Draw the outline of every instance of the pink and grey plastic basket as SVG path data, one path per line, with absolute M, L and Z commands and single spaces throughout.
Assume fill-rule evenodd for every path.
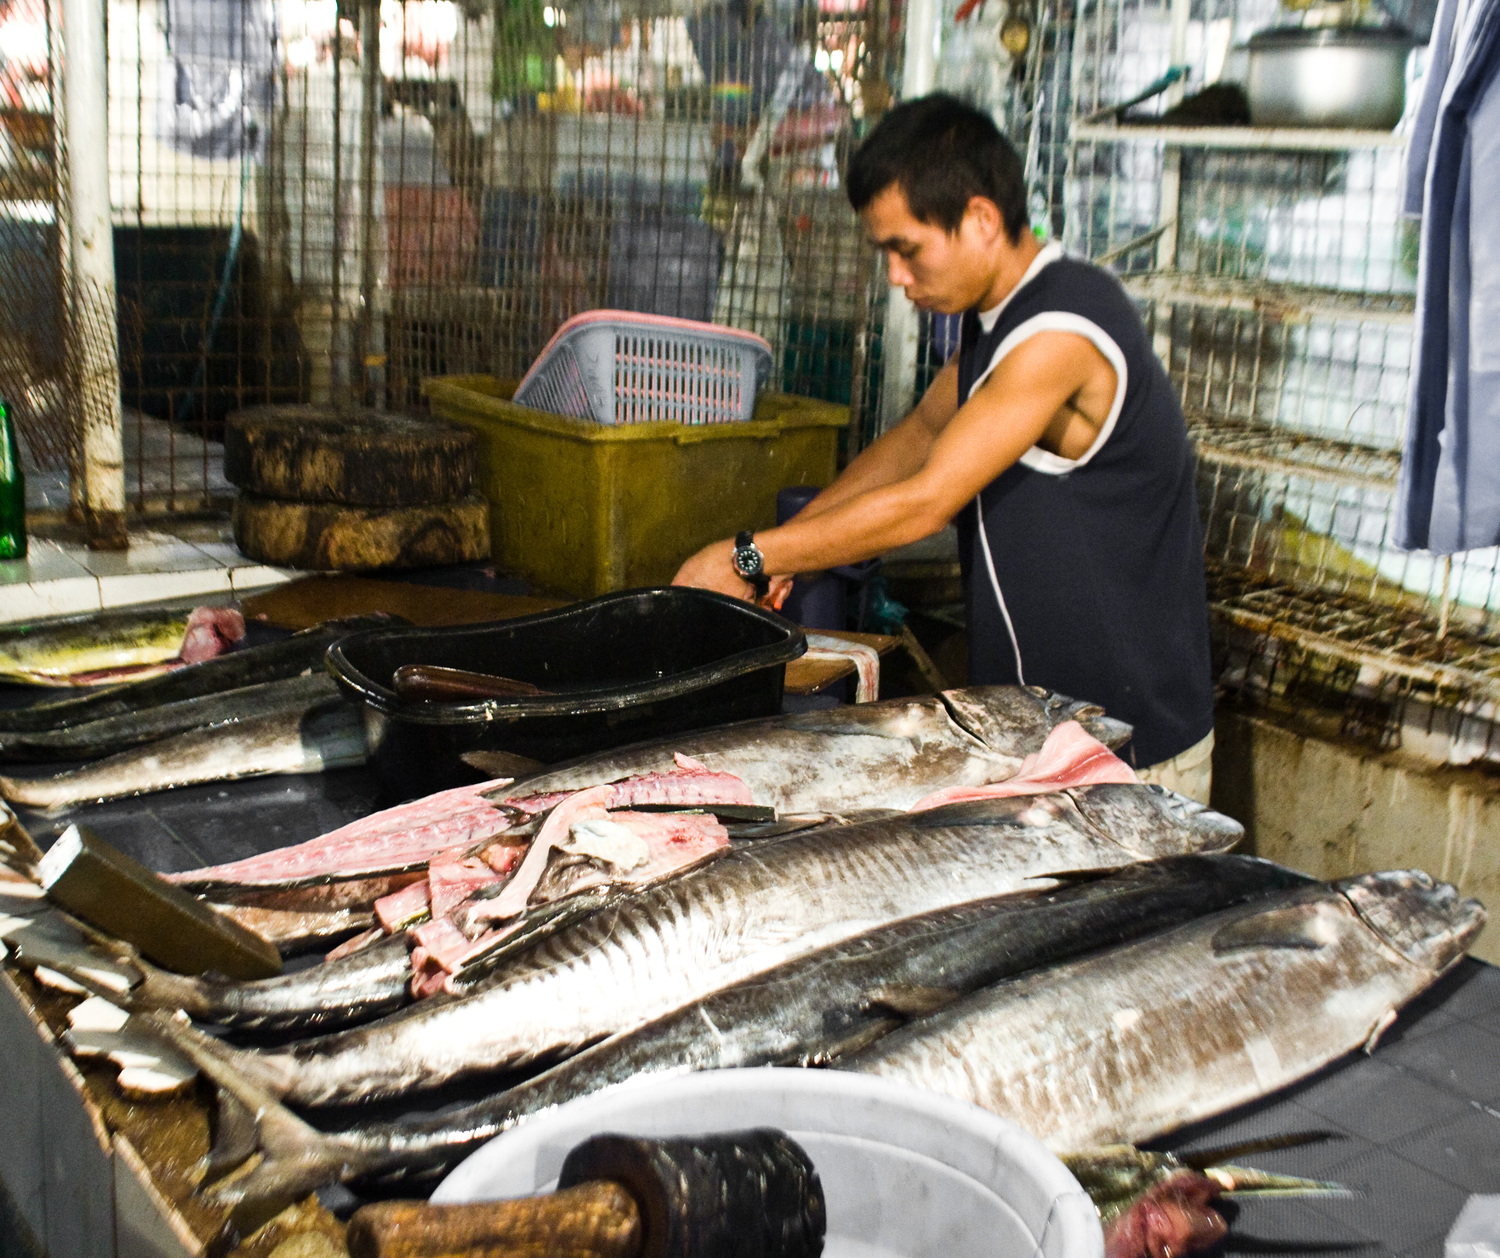
M 573 317 L 558 330 L 515 391 L 514 402 L 542 411 L 605 424 L 668 422 L 698 425 L 751 419 L 759 390 L 772 377 L 773 359 L 770 344 L 759 336 L 728 327 L 663 316 L 612 310 L 596 310 Z

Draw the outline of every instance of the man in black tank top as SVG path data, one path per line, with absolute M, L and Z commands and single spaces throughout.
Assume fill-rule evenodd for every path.
M 887 257 L 890 280 L 923 310 L 963 315 L 960 347 L 907 418 L 864 450 L 807 508 L 784 526 L 707 547 L 683 565 L 676 581 L 750 598 L 770 575 L 773 603 L 796 574 L 869 558 L 958 523 L 966 593 L 971 685 L 1025 682 L 1098 703 L 1136 729 L 1126 754 L 1147 776 L 1206 799 L 1213 723 L 1207 608 L 1192 453 L 1179 404 L 1134 305 L 1111 273 L 1039 243 L 1027 227 L 1025 181 L 1019 158 L 989 117 L 941 93 L 897 106 L 871 133 L 851 162 L 845 186 L 868 236 Z

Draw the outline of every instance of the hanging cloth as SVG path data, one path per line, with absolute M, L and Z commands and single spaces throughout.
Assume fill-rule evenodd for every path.
M 1396 545 L 1444 554 L 1500 544 L 1500 289 L 1500 218 L 1482 208 L 1500 199 L 1500 0 L 1469 0 L 1437 108 L 1424 189 L 1416 304 L 1414 362 L 1401 474 L 1397 492 Z
M 1421 97 L 1413 118 L 1407 145 L 1402 186 L 1402 214 L 1409 218 L 1421 218 L 1434 131 L 1459 36 L 1462 31 L 1470 0 L 1439 0 L 1430 39 L 1428 63 L 1421 84 Z

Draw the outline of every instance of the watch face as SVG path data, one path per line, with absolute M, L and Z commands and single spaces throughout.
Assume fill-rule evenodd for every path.
M 738 573 L 747 579 L 752 579 L 761 574 L 764 559 L 758 549 L 751 544 L 737 549 L 734 553 L 734 565 Z

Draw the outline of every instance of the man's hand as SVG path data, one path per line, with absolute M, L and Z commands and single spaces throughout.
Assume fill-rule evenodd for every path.
M 672 584 L 707 589 L 747 601 L 754 601 L 754 587 L 743 579 L 733 567 L 732 559 L 734 548 L 733 539 L 727 539 L 703 548 L 683 564 L 674 578 Z
M 793 584 L 793 576 L 775 576 L 770 579 L 770 584 L 767 594 L 759 600 L 761 606 L 767 607 L 778 612 L 782 610 L 784 604 L 791 591 Z
M 767 594 L 756 600 L 754 586 L 742 579 L 732 565 L 733 540 L 709 545 L 686 561 L 673 579 L 672 585 L 697 587 L 711 590 L 780 611 L 792 589 L 793 579 L 791 575 L 772 576 Z

